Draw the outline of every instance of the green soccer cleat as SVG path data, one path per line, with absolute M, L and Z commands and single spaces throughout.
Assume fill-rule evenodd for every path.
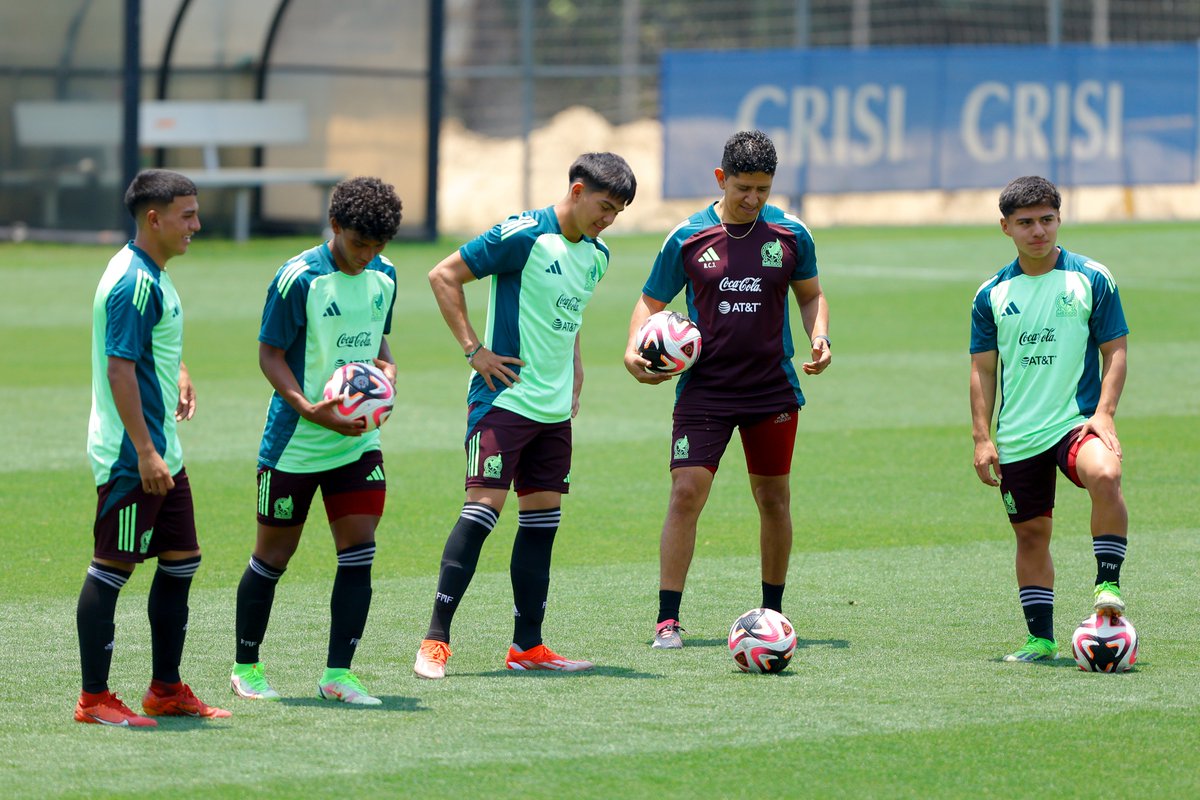
M 270 685 L 265 676 L 263 665 L 259 662 L 252 664 L 235 664 L 232 670 L 230 681 L 232 692 L 241 698 L 260 700 L 279 700 L 281 696 Z
M 318 697 L 354 705 L 375 706 L 383 704 L 381 700 L 370 695 L 356 675 L 347 668 L 327 668 L 318 685 Z
M 1024 645 L 1015 652 L 1005 656 L 1002 660 L 1006 662 L 1031 662 L 1054 659 L 1058 657 L 1058 648 L 1055 641 L 1038 637 L 1031 634 Z
M 1106 581 L 1095 586 L 1094 593 L 1094 610 L 1096 614 L 1116 617 L 1122 615 L 1125 610 L 1125 604 L 1122 598 L 1119 586 L 1114 583 Z

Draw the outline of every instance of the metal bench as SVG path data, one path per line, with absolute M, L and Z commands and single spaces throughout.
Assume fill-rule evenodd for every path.
M 221 167 L 219 159 L 219 147 L 303 144 L 308 138 L 308 119 L 302 103 L 274 101 L 143 101 L 139 107 L 139 146 L 171 148 L 192 147 L 202 150 L 203 168 L 177 168 L 201 188 L 235 190 L 233 239 L 243 241 L 249 237 L 251 191 L 269 186 L 302 184 L 320 187 L 323 199 L 344 174 L 321 168 L 269 167 Z M 99 147 L 111 154 L 106 163 L 96 164 L 91 172 L 72 170 L 36 175 L 33 170 L 12 178 L 46 186 L 44 214 L 50 222 L 57 218 L 57 191 L 94 180 L 116 188 L 121 174 L 114 161 L 122 137 L 121 106 L 115 102 L 71 101 L 25 101 L 14 104 L 14 119 L 17 144 L 28 147 Z

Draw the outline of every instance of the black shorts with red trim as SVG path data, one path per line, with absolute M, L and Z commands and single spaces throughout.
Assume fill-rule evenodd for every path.
M 320 489 L 329 522 L 354 514 L 382 517 L 386 496 L 386 481 L 381 450 L 372 450 L 365 453 L 355 462 L 327 470 L 310 473 L 285 472 L 272 468 L 260 468 L 257 475 L 258 495 L 257 519 L 260 525 L 274 527 L 290 527 L 304 525 L 316 492 Z
M 1001 478 L 1000 493 L 1011 523 L 1023 522 L 1041 516 L 1052 516 L 1056 491 L 1056 468 L 1078 487 L 1083 488 L 1076 469 L 1076 461 L 1080 446 L 1088 440 L 1097 437 L 1090 433 L 1081 440 L 1076 440 L 1082 426 L 1072 429 L 1055 444 L 1041 453 L 1028 458 L 1001 465 Z
M 687 466 L 702 466 L 715 473 L 735 429 L 739 430 L 749 474 L 765 476 L 789 475 L 796 437 L 799 411 L 798 407 L 768 413 L 736 414 L 717 414 L 699 411 L 682 410 L 677 407 L 673 415 L 672 451 L 670 470 Z

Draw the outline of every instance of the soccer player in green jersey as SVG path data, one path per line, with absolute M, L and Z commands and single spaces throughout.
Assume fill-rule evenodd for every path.
M 430 625 L 416 657 L 414 672 L 420 678 L 442 679 L 450 654 L 450 623 L 475 570 L 484 541 L 497 522 L 511 485 L 518 494 L 518 524 L 510 565 L 514 602 L 514 636 L 505 661 L 508 670 L 590 670 L 591 662 L 563 658 L 542 643 L 542 625 L 548 593 L 551 550 L 559 524 L 562 495 L 568 492 L 571 455 L 571 420 L 578 411 L 583 374 L 578 341 L 585 308 L 609 266 L 609 250 L 599 235 L 634 198 L 637 182 L 625 159 L 609 152 L 580 155 L 568 170 L 568 193 L 556 205 L 515 215 L 463 246 L 437 264 L 428 276 L 440 310 L 474 373 L 468 392 L 466 496 L 460 515 L 445 544 Z M 468 318 L 463 284 L 490 276 L 491 292 L 485 333 L 481 338 Z
M 97 486 L 98 500 L 94 526 L 94 554 L 78 600 L 77 621 L 83 688 L 74 714 L 76 721 L 124 727 L 155 727 L 154 716 L 229 717 L 230 712 L 204 704 L 180 678 L 179 667 L 187 629 L 189 588 L 201 560 L 195 525 L 193 503 L 176 424 L 194 417 L 196 394 L 182 358 L 183 316 L 180 298 L 166 270 L 168 259 L 185 254 L 200 225 L 196 186 L 183 175 L 164 170 L 144 170 L 127 187 L 123 201 L 136 222 L 136 236 L 111 259 L 99 283 L 93 303 L 92 400 L 87 449 Z M 153 677 L 141 703 L 146 717 L 134 713 L 107 686 L 115 638 L 115 609 L 119 593 L 138 564 L 153 556 L 158 562 L 148 599 Z
M 396 290 L 395 267 L 381 253 L 400 227 L 401 203 L 392 186 L 376 178 L 360 177 L 341 181 L 332 192 L 329 214 L 333 238 L 292 258 L 279 269 L 268 288 L 259 337 L 259 364 L 273 390 L 259 452 L 256 544 L 237 591 L 236 656 L 231 676 L 232 691 L 243 698 L 273 700 L 280 696 L 268 683 L 259 655 L 273 603 L 275 589 L 298 545 L 314 495 L 319 487 L 336 549 L 337 565 L 330 602 L 331 616 L 326 670 L 318 682 L 318 697 L 356 705 L 380 705 L 349 667 L 365 628 L 372 593 L 371 570 L 376 547 L 375 533 L 384 508 L 386 484 L 378 429 L 365 433 L 362 420 L 348 422 L 335 414 L 337 399 L 323 400 L 323 387 L 336 368 L 350 362 L 373 362 L 395 383 L 395 363 L 385 336 L 390 330 Z
M 1122 451 L 1113 420 L 1126 378 L 1126 342 L 1128 331 L 1114 277 L 1104 265 L 1057 245 L 1061 198 L 1055 186 L 1044 178 L 1032 176 L 1014 179 L 1000 194 L 1001 228 L 1016 246 L 1017 258 L 977 289 L 972 310 L 970 392 L 976 474 L 984 484 L 998 487 L 1016 537 L 1016 572 L 1020 599 L 1029 632 L 1026 643 L 1003 660 L 1025 662 L 1056 658 L 1058 650 L 1053 630 L 1054 572 L 1050 546 L 1057 469 L 1090 494 L 1092 545 L 1097 567 L 1093 598 L 1095 613 L 1117 616 L 1126 609 L 1120 588 L 1120 570 L 1126 555 L 1128 515 L 1122 492 Z M 990 430 L 998 390 L 1001 402 L 994 441 Z

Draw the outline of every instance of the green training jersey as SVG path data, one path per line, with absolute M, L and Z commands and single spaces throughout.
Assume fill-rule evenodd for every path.
M 307 399 L 315 403 L 323 399 L 324 386 L 337 368 L 351 362 L 370 363 L 380 352 L 383 336 L 389 333 L 396 292 L 395 270 L 390 260 L 378 255 L 360 274 L 351 276 L 339 270 L 326 242 L 289 260 L 278 270 L 267 291 L 258 341 L 285 350 L 285 359 Z M 380 449 L 379 429 L 356 436 L 345 436 L 304 419 L 276 393 L 272 394 L 259 453 L 259 465 L 295 473 L 320 472 L 355 462 L 367 451 Z
M 553 206 L 513 216 L 460 248 L 460 254 L 475 278 L 492 277 L 484 345 L 499 355 L 520 357 L 525 366 L 512 368 L 521 376 L 510 388 L 495 380 L 495 390 L 489 390 L 481 375 L 473 373 L 468 395 L 474 419 L 493 406 L 506 409 L 538 422 L 551 423 L 569 420 L 574 376 L 574 346 L 583 322 L 583 312 L 609 265 L 609 252 L 602 240 L 585 236 L 573 243 L 562 235 Z
M 1025 275 L 1016 259 L 977 289 L 972 310 L 971 354 L 998 350 L 1000 407 L 995 440 L 1001 463 L 1010 463 L 1042 453 L 1096 412 L 1101 386 L 1099 345 L 1126 335 L 1128 331 L 1115 281 L 1106 266 L 1061 248 L 1058 260 L 1051 272 L 1036 276 Z
M 169 276 L 145 252 L 130 242 L 110 260 L 97 288 L 93 303 L 92 348 L 92 397 L 87 450 L 97 486 L 121 476 L 140 480 L 137 454 L 116 408 L 107 374 L 109 356 L 134 362 L 143 415 L 155 448 L 163 458 L 173 476 L 183 467 L 182 449 L 177 433 L 175 414 L 179 398 L 179 379 L 183 339 L 183 313 L 179 296 Z

